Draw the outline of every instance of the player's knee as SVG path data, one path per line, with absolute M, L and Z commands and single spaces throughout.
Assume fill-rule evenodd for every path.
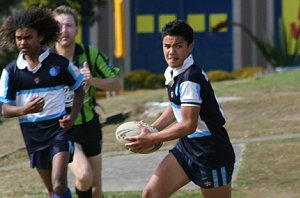
M 143 198 L 150 198 L 154 197 L 154 196 L 153 192 L 154 193 L 153 189 L 146 186 L 143 190 L 142 195 Z
M 80 190 L 89 190 L 87 189 L 91 188 L 93 180 L 93 179 L 92 175 L 88 174 L 89 173 L 85 174 L 86 173 L 82 174 L 77 178 L 75 179 L 77 180 L 76 185 Z

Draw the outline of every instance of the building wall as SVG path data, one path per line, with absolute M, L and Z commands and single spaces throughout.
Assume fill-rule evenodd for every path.
M 258 38 L 262 38 L 266 33 L 272 38 L 278 35 L 278 26 L 277 22 L 282 12 L 282 5 L 283 0 L 253 0 L 249 1 L 241 0 L 226 0 L 222 1 L 216 0 L 176 0 L 171 6 L 167 1 L 157 0 L 123 0 L 124 4 L 124 17 L 125 57 L 120 59 L 115 58 L 114 53 L 114 44 L 113 1 L 108 1 L 107 5 L 98 13 L 102 16 L 91 34 L 91 45 L 95 44 L 120 66 L 125 74 L 135 69 L 146 69 L 158 73 L 163 72 L 166 66 L 163 58 L 161 46 L 160 30 L 163 24 L 175 18 L 185 20 L 190 23 L 195 30 L 195 35 L 196 47 L 194 51 L 194 56 L 197 62 L 206 70 L 210 70 L 221 69 L 230 71 L 245 66 L 261 66 L 265 67 L 270 65 L 247 34 L 236 27 L 227 28 L 223 33 L 213 34 L 210 30 L 211 26 L 219 20 L 220 21 L 228 17 L 232 21 L 241 23 L 251 30 Z M 292 4 L 300 4 L 295 0 L 288 0 Z M 141 26 L 141 20 L 144 16 L 145 24 Z

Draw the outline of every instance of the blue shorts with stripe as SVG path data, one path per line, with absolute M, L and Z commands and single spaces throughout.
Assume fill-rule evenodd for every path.
M 220 167 L 215 169 L 205 168 L 199 166 L 191 161 L 180 149 L 177 145 L 170 151 L 174 156 L 190 180 L 194 182 L 194 183 L 202 188 L 208 189 L 213 188 L 224 186 L 231 182 L 233 172 L 234 168 L 234 163 Z
M 31 153 L 29 154 L 30 162 L 30 166 L 31 168 L 48 169 L 52 169 L 52 160 L 55 154 L 62 152 L 69 152 L 69 163 L 72 162 L 73 158 L 74 150 L 74 145 L 73 141 L 69 141 L 61 141 L 56 143 L 45 149 Z

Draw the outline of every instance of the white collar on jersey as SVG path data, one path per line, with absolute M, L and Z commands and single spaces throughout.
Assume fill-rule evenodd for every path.
M 28 70 L 33 72 L 33 73 L 37 72 L 42 65 L 41 64 L 42 61 L 49 56 L 50 52 L 50 50 L 48 47 L 39 57 L 39 62 L 38 66 L 33 69 L 32 70 L 28 63 L 24 58 L 22 53 L 20 52 L 17 59 L 17 66 L 19 69 L 23 69 L 27 68 Z
M 173 68 L 169 66 L 167 68 L 165 71 L 164 75 L 166 80 L 165 83 L 165 85 L 169 85 L 172 86 L 174 82 L 173 80 L 174 78 L 175 77 L 183 72 L 193 64 L 194 62 L 192 54 L 190 54 L 185 60 L 183 63 L 183 65 L 177 68 Z M 173 74 L 173 75 L 171 74 L 172 72 Z

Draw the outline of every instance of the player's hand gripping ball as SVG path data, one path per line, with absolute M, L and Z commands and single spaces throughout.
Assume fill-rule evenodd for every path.
M 131 122 L 126 122 L 120 125 L 116 130 L 115 134 L 117 141 L 123 145 L 128 142 L 124 139 L 127 137 L 135 136 L 140 134 L 141 132 L 140 126 L 141 122 L 133 121 L 129 121 Z M 158 144 L 143 150 L 142 152 L 138 152 L 144 154 L 145 154 L 154 152 L 159 149 L 162 145 L 164 143 L 160 143 Z M 157 129 L 148 124 L 143 122 L 142 124 L 151 132 L 153 132 L 153 133 L 158 131 Z

